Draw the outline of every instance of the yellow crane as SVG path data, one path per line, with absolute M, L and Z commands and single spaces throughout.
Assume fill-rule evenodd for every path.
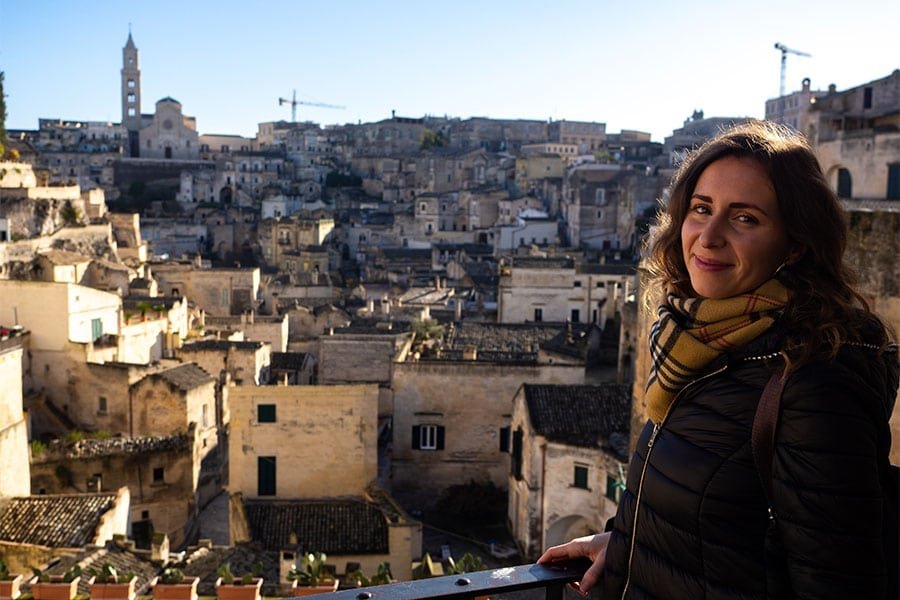
M 785 94 L 785 85 L 786 63 L 788 53 L 794 54 L 798 56 L 811 57 L 810 54 L 790 48 L 780 43 L 776 42 L 773 47 L 781 52 L 780 79 L 779 97 L 783 97 Z
M 297 105 L 301 105 L 337 109 L 343 109 L 347 107 L 317 102 L 312 102 L 297 100 L 296 95 L 296 90 L 293 90 L 293 94 L 290 100 L 280 97 L 278 98 L 279 106 L 286 104 L 291 104 L 291 110 L 292 122 L 296 122 L 296 109 Z

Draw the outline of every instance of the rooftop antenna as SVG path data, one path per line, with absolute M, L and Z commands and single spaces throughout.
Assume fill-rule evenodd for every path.
M 279 97 L 278 101 L 280 106 L 284 104 L 291 104 L 291 121 L 292 123 L 296 122 L 296 109 L 297 105 L 303 105 L 327 108 L 342 109 L 346 108 L 343 106 L 335 105 L 317 102 L 310 102 L 297 100 L 296 95 L 296 90 L 293 90 L 292 99 L 290 100 Z
M 787 54 L 789 53 L 806 57 L 811 57 L 810 54 L 790 48 L 780 43 L 776 42 L 773 47 L 781 52 L 780 73 L 780 79 L 779 98 L 785 96 L 785 81 Z

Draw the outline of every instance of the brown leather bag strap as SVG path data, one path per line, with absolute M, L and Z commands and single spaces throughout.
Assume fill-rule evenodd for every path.
M 769 511 L 771 519 L 775 517 L 772 505 L 772 466 L 774 454 L 775 433 L 779 416 L 781 398 L 786 381 L 783 369 L 779 369 L 769 379 L 762 393 L 754 418 L 751 435 L 751 449 L 754 462 L 769 504 Z

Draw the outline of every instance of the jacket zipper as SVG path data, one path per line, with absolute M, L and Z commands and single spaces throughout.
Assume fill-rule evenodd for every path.
M 660 423 L 655 423 L 647 444 L 647 453 L 645 457 L 639 481 L 632 524 L 631 537 L 626 573 L 626 581 L 620 598 L 624 600 L 628 590 L 630 582 L 633 556 L 636 541 L 637 525 L 644 479 L 656 437 L 666 422 L 673 408 L 688 388 L 724 371 L 728 368 L 727 364 L 690 382 L 678 392 L 668 407 L 664 416 Z

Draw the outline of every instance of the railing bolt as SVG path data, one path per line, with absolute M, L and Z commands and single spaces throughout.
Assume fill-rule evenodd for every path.
M 459 586 L 463 586 L 471 584 L 471 580 L 463 577 L 456 580 L 455 584 Z
M 357 600 L 368 600 L 372 598 L 373 594 L 370 592 L 360 592 L 357 596 Z

